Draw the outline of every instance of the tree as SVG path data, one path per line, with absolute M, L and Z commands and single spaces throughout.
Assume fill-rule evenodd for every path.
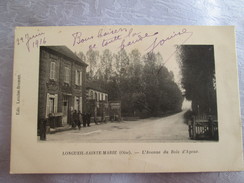
M 113 71 L 112 64 L 113 59 L 111 51 L 108 49 L 107 49 L 103 51 L 103 55 L 101 56 L 100 57 L 100 62 L 101 64 L 100 69 L 103 74 L 104 81 L 105 80 L 109 80 L 111 76 Z
M 178 86 L 174 81 L 174 74 L 163 65 L 163 58 L 160 53 L 155 54 L 151 52 L 142 56 L 140 52 L 136 49 L 132 50 L 128 55 L 124 49 L 112 55 L 112 53 L 109 49 L 105 49 L 101 55 L 97 52 L 90 49 L 86 55 L 86 60 L 89 65 L 88 71 L 89 79 L 108 92 L 109 100 L 121 100 L 122 115 L 131 116 L 137 115 L 145 117 L 161 115 L 170 112 L 180 112 L 183 99 L 182 94 Z M 85 55 L 80 54 L 81 58 Z
M 216 114 L 217 112 L 216 92 L 215 83 L 215 76 L 214 53 L 214 49 L 212 45 L 181 45 L 183 46 L 178 46 L 177 50 L 178 54 L 178 59 L 181 66 L 182 78 L 182 86 L 185 91 L 185 95 L 186 99 L 192 101 L 192 109 L 195 113 L 212 114 Z
M 134 51 L 133 49 L 129 55 L 129 57 L 130 63 L 128 69 L 128 79 L 130 90 L 133 93 L 138 93 L 139 90 L 141 92 L 143 89 L 142 81 L 143 67 L 141 59 L 141 55 L 139 51 L 136 49 L 134 49 Z
M 125 50 L 123 49 L 122 49 L 116 54 L 115 55 L 116 69 L 116 73 L 118 73 L 119 77 L 126 77 L 127 71 L 128 71 L 128 67 L 130 62 L 129 63 L 129 58 Z
M 87 70 L 89 80 L 90 79 L 94 77 L 95 75 L 96 70 L 97 72 L 98 66 L 99 53 L 98 51 L 94 51 L 94 50 L 90 48 L 87 52 L 86 55 L 86 61 L 88 65 Z
M 143 56 L 143 60 L 145 64 L 143 70 L 143 74 L 142 78 L 143 82 L 144 92 L 146 96 L 146 102 L 150 113 L 152 113 L 152 115 L 156 115 L 159 110 L 160 102 L 159 102 L 161 97 L 159 91 L 159 86 L 158 82 L 157 69 L 158 69 L 156 63 L 156 55 L 152 52 L 150 52 Z

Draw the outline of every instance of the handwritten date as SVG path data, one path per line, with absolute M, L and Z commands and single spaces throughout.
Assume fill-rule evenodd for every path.
M 37 48 L 41 45 L 47 44 L 46 43 L 46 39 L 45 34 L 44 32 L 40 32 L 42 33 L 34 34 L 34 35 L 27 33 L 23 36 L 17 38 L 16 41 L 17 45 L 22 45 L 23 43 L 26 47 L 28 51 L 29 52 L 30 52 L 32 48 Z

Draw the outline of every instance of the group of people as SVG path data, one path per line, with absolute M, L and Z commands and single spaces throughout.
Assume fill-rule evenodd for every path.
M 74 129 L 77 125 L 80 131 L 81 125 L 82 123 L 84 128 L 85 127 L 87 126 L 90 127 L 91 117 L 91 113 L 81 113 L 80 111 L 74 110 L 71 116 L 72 116 L 72 126 Z

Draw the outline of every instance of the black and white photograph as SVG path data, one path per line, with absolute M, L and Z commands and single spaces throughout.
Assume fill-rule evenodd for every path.
M 122 48 L 115 51 L 108 48 L 101 50 L 90 48 L 85 51 L 81 49 L 72 50 L 67 46 L 40 46 L 39 59 L 39 78 L 37 131 L 38 141 L 55 142 L 81 142 L 85 143 L 96 142 L 117 142 L 188 142 L 206 142 L 211 141 L 215 142 L 219 141 L 215 65 L 214 45 L 195 45 L 184 44 L 172 46 L 176 49 L 170 59 L 166 59 L 164 53 L 159 51 L 144 52 L 139 49 L 128 49 Z
M 239 116 L 238 82 L 236 64 L 234 28 L 222 26 L 218 27 L 198 26 L 142 26 L 118 25 L 115 26 L 20 27 L 16 29 L 15 56 L 13 90 L 11 160 L 11 171 L 15 173 L 106 173 L 179 172 L 243 170 L 242 162 L 241 131 Z
M 61 2 L 56 0 L 1 0 L 0 69 L 0 142 L 2 149 L 0 153 L 0 182 L 36 183 L 43 182 L 125 183 L 144 182 L 157 183 L 161 182 L 186 183 L 192 182 L 243 183 L 244 177 L 243 151 L 244 89 L 244 30 L 243 17 L 244 3 L 240 0 L 235 1 L 205 0 L 198 1 L 194 0 L 185 1 L 179 0 L 65 0 Z

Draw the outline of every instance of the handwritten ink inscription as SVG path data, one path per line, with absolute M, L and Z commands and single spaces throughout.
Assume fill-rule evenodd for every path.
M 74 46 L 77 44 L 85 43 L 86 42 L 93 39 L 93 36 L 87 37 L 83 37 L 82 39 L 82 32 L 76 32 L 72 34 L 73 38 L 74 38 L 73 45 Z
M 89 48 L 95 48 L 104 47 L 111 46 L 109 45 L 115 46 L 119 49 L 123 49 L 137 44 L 146 40 L 147 40 L 146 44 L 148 45 L 145 50 L 147 52 L 152 52 L 157 48 L 164 45 L 171 40 L 175 39 L 183 35 L 188 34 L 188 36 L 184 41 L 184 42 L 189 39 L 192 35 L 193 33 L 189 31 L 185 28 L 181 29 L 163 37 L 159 33 L 158 31 L 150 32 L 135 31 L 133 28 L 129 28 L 122 27 L 113 29 L 112 28 L 106 29 L 102 28 L 98 30 L 97 34 L 91 35 L 85 35 L 84 36 L 82 32 L 76 32 L 72 34 L 73 40 L 73 46 L 80 45 L 87 43 L 89 44 Z M 118 44 L 113 44 L 116 43 Z
M 37 34 L 31 34 L 27 33 L 23 36 L 17 38 L 16 41 L 17 45 L 25 45 L 29 53 L 31 50 L 31 49 L 35 48 L 39 48 L 40 45 L 44 45 L 46 44 L 46 40 L 45 33 L 43 32 L 41 32 Z
M 159 46 L 163 46 L 167 41 L 171 40 L 176 37 L 180 36 L 187 33 L 191 33 L 186 31 L 188 30 L 184 28 L 182 30 L 176 33 L 174 32 L 169 36 L 165 38 L 161 39 L 158 39 L 158 37 L 155 38 L 153 42 L 146 50 L 149 50 L 149 52 L 153 52 L 155 48 L 157 48 Z

